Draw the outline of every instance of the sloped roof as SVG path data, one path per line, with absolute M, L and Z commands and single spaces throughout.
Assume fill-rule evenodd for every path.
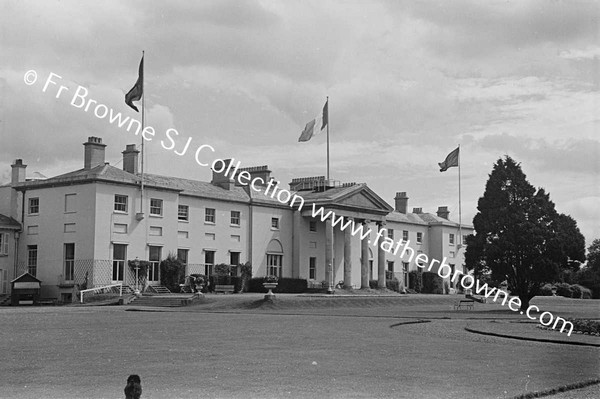
M 144 174 L 145 181 L 153 185 L 170 188 L 174 190 L 180 190 L 182 195 L 195 196 L 205 198 L 242 202 L 249 203 L 249 197 L 243 187 L 231 185 L 231 191 L 218 186 L 211 184 L 213 183 L 181 178 L 150 174 Z
M 302 191 L 298 193 L 304 198 L 307 203 L 313 203 L 324 206 L 344 206 L 348 207 L 361 208 L 367 211 L 385 213 L 391 212 L 394 209 L 388 204 L 364 183 L 363 183 L 330 188 L 324 191 Z
M 387 215 L 386 220 L 404 223 L 422 225 L 427 225 L 428 223 L 423 220 L 418 214 L 412 213 L 407 213 L 405 214 L 394 210 Z
M 20 230 L 21 226 L 19 222 L 18 222 L 14 219 L 10 217 L 0 214 L 0 228 L 5 229 Z
M 415 214 L 419 217 L 429 225 L 441 225 L 455 227 L 460 227 L 458 222 L 451 221 L 430 213 L 421 213 L 419 214 Z M 473 229 L 473 225 L 462 223 L 462 227 L 469 228 Z

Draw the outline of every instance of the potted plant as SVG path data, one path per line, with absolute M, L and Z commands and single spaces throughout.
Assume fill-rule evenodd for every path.
M 263 287 L 264 287 L 269 290 L 268 291 L 268 292 L 265 296 L 266 299 L 273 298 L 274 296 L 272 289 L 274 289 L 278 284 L 278 277 L 274 275 L 267 275 L 264 279 L 263 283 Z

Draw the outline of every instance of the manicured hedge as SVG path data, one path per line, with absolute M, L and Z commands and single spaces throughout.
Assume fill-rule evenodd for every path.
M 443 283 L 444 281 L 437 273 L 429 272 L 422 272 L 422 278 L 423 286 L 422 291 L 423 293 L 442 294 L 444 293 L 444 287 Z
M 304 293 L 307 289 L 307 279 L 283 278 L 279 278 L 277 287 L 272 291 L 275 293 Z M 262 293 L 268 291 L 263 286 L 264 279 L 262 277 L 258 278 L 254 278 L 250 279 L 249 284 L 249 292 L 257 292 Z
M 409 272 L 409 288 L 414 291 L 418 293 L 422 292 L 422 283 L 423 285 L 422 277 L 422 273 L 419 272 L 415 270 Z

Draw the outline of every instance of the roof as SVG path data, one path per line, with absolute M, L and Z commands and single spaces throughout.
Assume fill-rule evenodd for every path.
M 442 225 L 452 227 L 459 227 L 459 223 L 441 217 L 430 213 L 422 213 L 416 214 L 424 221 L 430 225 Z M 462 223 L 462 227 L 473 229 L 473 225 Z
M 80 184 L 98 181 L 103 181 L 107 182 L 134 185 L 140 185 L 140 176 L 132 174 L 120 169 L 106 163 L 90 169 L 81 169 L 43 180 L 20 182 L 14 187 L 18 190 L 24 190 L 34 188 L 40 188 L 52 186 Z M 173 189 L 171 185 L 162 185 L 158 183 L 150 181 L 145 176 L 144 183 L 151 187 L 167 189 Z
M 243 187 L 231 185 L 231 189 L 229 190 L 213 184 L 212 183 L 182 178 L 150 174 L 144 174 L 145 181 L 151 185 L 170 188 L 175 190 L 179 190 L 181 195 L 195 196 L 205 198 L 243 202 L 248 203 L 250 198 Z
M 386 220 L 391 221 L 405 223 L 421 225 L 428 225 L 424 220 L 420 218 L 418 214 L 412 213 L 407 213 L 405 214 L 394 210 L 387 215 Z
M 14 219 L 10 217 L 0 214 L 0 228 L 3 229 L 21 230 L 21 225 Z

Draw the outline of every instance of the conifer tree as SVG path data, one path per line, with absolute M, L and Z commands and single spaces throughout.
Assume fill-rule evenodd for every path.
M 535 189 L 527 180 L 519 164 L 508 156 L 495 163 L 486 185 L 484 195 L 478 200 L 478 212 L 474 218 L 475 235 L 469 236 L 465 259 L 467 268 L 473 270 L 477 278 L 489 277 L 493 285 L 507 280 L 510 293 L 520 298 L 522 310 L 528 309 L 530 299 L 537 295 L 543 284 L 556 281 L 560 269 L 569 265 L 566 261 L 568 254 L 581 256 L 580 245 L 585 250 L 583 238 L 573 219 L 565 215 L 558 214 L 553 203 L 543 188 Z M 569 234 L 577 236 L 573 242 L 565 243 L 560 240 Z

